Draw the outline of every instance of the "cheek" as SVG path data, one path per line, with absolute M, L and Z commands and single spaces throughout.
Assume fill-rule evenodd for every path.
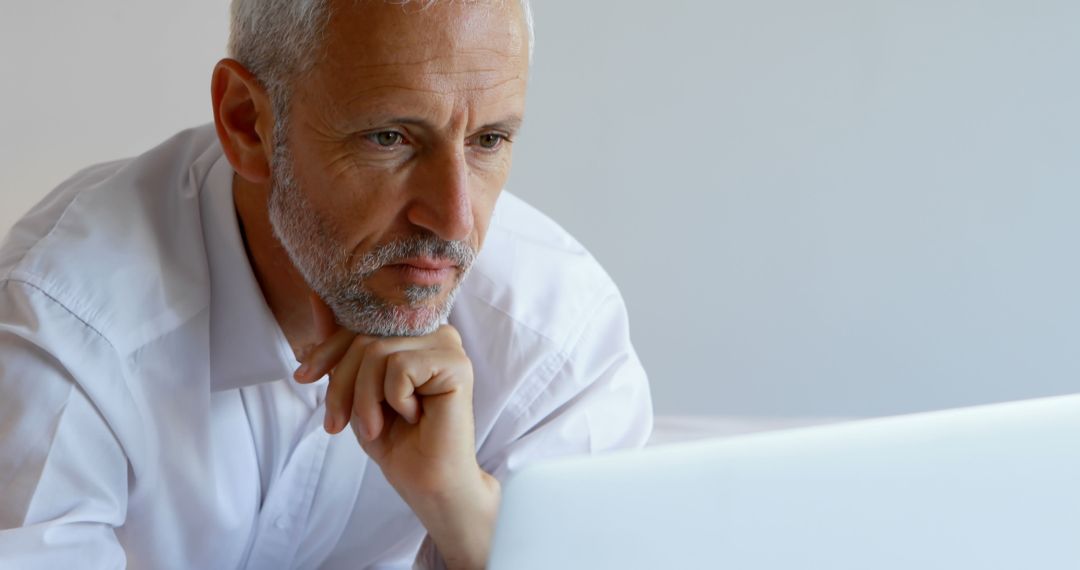
M 370 215 L 383 215 L 387 207 L 392 207 L 395 196 L 400 196 L 402 186 L 407 183 L 401 172 L 386 168 L 381 165 L 367 165 L 357 160 L 357 153 L 343 143 L 326 149 L 318 156 L 313 156 L 307 170 L 313 185 L 308 190 L 313 199 L 339 216 L 354 216 L 358 213 L 366 212 Z
M 479 194 L 473 201 L 473 212 L 476 236 L 477 241 L 476 246 L 478 248 L 483 245 L 495 206 L 502 191 L 502 185 L 493 187 L 495 189 L 487 189 Z
M 378 172 L 362 172 L 355 169 L 312 169 L 305 178 L 297 177 L 297 181 L 315 213 L 323 220 L 328 230 L 334 235 L 341 246 L 351 250 L 367 248 L 377 243 L 385 234 L 389 233 L 398 216 L 399 208 L 392 198 L 396 194 L 393 190 L 394 180 L 385 180 L 386 176 Z
M 482 244 L 488 228 L 494 209 L 508 179 L 510 170 L 511 156 L 510 152 L 505 152 L 495 161 L 473 166 L 471 174 L 472 194 L 472 207 L 477 232 L 478 246 Z
M 347 142 L 336 138 L 323 139 L 305 140 L 303 144 L 294 145 L 296 159 L 294 169 L 304 185 L 303 189 L 313 203 L 329 211 L 339 212 L 343 209 L 351 209 L 350 205 L 369 201 L 380 194 L 371 190 L 386 185 L 377 169 L 365 168 L 357 163 L 356 153 Z

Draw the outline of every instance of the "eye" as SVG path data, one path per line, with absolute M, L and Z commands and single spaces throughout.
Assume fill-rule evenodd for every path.
M 498 133 L 486 133 L 478 136 L 476 140 L 477 145 L 486 150 L 494 150 L 498 148 L 502 145 L 503 141 L 508 140 L 506 136 Z
M 381 147 L 388 148 L 396 146 L 404 142 L 404 138 L 402 134 L 396 131 L 381 131 L 367 135 L 367 138 Z

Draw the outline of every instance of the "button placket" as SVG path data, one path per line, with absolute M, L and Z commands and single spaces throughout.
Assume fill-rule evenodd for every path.
M 309 514 L 324 461 L 330 436 L 320 429 L 314 429 L 304 436 L 278 479 L 268 493 L 259 518 L 258 533 L 246 565 L 250 569 L 290 567 L 300 545 L 305 523 Z

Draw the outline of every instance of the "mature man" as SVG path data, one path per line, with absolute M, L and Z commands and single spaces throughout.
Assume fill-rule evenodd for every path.
M 426 2 L 234 0 L 230 58 L 218 63 L 212 78 L 214 125 L 185 131 L 137 158 L 90 167 L 59 187 L 15 226 L 0 251 L 0 530 L 0 568 L 391 568 L 414 564 L 481 568 L 488 553 L 502 479 L 525 463 L 544 457 L 642 445 L 651 428 L 647 382 L 629 341 L 624 306 L 615 286 L 588 254 L 559 227 L 511 195 L 499 195 L 510 170 L 511 146 L 523 117 L 532 34 L 527 2 Z

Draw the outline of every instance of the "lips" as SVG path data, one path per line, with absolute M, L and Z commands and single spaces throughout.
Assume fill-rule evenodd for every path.
M 386 268 L 396 274 L 399 279 L 415 285 L 426 286 L 444 285 L 452 280 L 458 269 L 458 265 L 452 261 L 429 258 L 410 258 L 394 264 L 387 265 Z
M 423 270 L 439 270 L 456 268 L 458 264 L 449 260 L 442 260 L 430 258 L 411 258 L 392 265 L 403 266 L 408 266 Z

